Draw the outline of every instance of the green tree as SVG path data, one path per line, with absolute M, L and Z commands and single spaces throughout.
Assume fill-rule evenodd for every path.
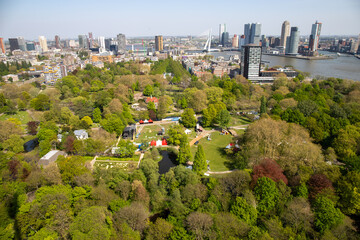
M 339 205 L 342 210 L 345 214 L 351 214 L 360 215 L 360 173 L 354 171 L 350 171 L 352 172 L 349 172 L 338 181 L 337 188 L 340 198 Z
M 24 140 L 18 135 L 10 135 L 9 139 L 3 142 L 2 147 L 6 150 L 11 151 L 15 153 L 19 153 L 24 151 L 24 146 L 23 148 Z
M 198 148 L 194 158 L 193 165 L 193 170 L 197 172 L 199 174 L 203 172 L 207 167 L 206 159 L 204 151 L 202 145 L 198 145 Z
M 179 151 L 177 158 L 177 162 L 180 164 L 187 164 L 185 163 L 192 160 L 192 156 L 191 153 L 190 148 L 187 137 L 186 135 L 183 135 L 181 139 Z
M 256 223 L 257 217 L 257 210 L 252 206 L 248 204 L 244 198 L 240 197 L 236 197 L 236 199 L 234 203 L 231 206 L 230 212 L 237 216 L 239 219 L 245 222 L 250 225 L 254 225 Z
M 102 118 L 100 109 L 99 108 L 95 108 L 93 111 L 92 115 L 93 117 L 93 122 L 98 123 L 100 122 Z
M 153 240 L 163 240 L 168 239 L 169 236 L 173 228 L 173 225 L 165 220 L 161 218 L 156 218 L 158 219 L 154 222 L 156 223 L 151 223 L 148 229 L 147 235 L 146 239 Z
M 260 110 L 260 114 L 262 114 L 266 113 L 266 101 L 265 96 L 262 96 L 261 99 Z
M 216 117 L 216 122 L 223 128 L 227 127 L 230 121 L 230 113 L 225 109 L 221 109 L 223 110 L 219 111 Z
M 112 133 L 116 133 L 118 137 L 119 136 L 120 136 L 122 132 L 125 127 L 123 122 L 120 117 L 114 114 L 113 114 L 107 119 L 103 119 L 100 123 L 101 125 L 107 132 Z
M 188 128 L 191 128 L 196 126 L 196 121 L 197 121 L 194 115 L 196 114 L 192 108 L 186 108 L 182 114 L 181 117 L 181 121 L 184 126 Z
M 314 204 L 315 220 L 314 224 L 316 229 L 322 233 L 324 233 L 325 230 L 330 229 L 340 223 L 344 217 L 339 208 L 335 208 L 334 203 L 326 197 L 320 196 L 320 197 L 316 199 Z
M 150 96 L 154 94 L 154 90 L 152 86 L 150 85 L 146 85 L 145 90 L 144 88 L 143 94 L 146 96 Z
M 276 186 L 276 182 L 275 182 L 269 178 L 265 177 L 264 177 L 257 179 L 257 183 L 256 186 L 254 190 L 256 199 L 258 202 L 258 206 L 257 208 L 260 214 L 265 214 L 275 208 L 278 202 L 279 196 L 279 192 Z
M 38 96 L 30 101 L 30 106 L 36 110 L 41 111 L 49 110 L 50 108 L 50 100 L 48 96 L 44 94 L 39 94 Z
M 85 209 L 81 212 L 79 214 L 71 225 L 69 231 L 71 236 L 73 240 L 79 239 L 77 240 L 90 239 L 88 240 L 95 239 L 93 240 L 102 239 L 110 239 L 111 235 L 112 226 L 112 222 L 110 217 L 110 213 L 107 211 L 105 207 L 94 206 L 89 208 Z

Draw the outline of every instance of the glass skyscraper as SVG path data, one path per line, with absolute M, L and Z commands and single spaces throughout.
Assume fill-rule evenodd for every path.
M 298 27 L 291 27 L 290 36 L 291 37 L 287 37 L 286 45 L 286 49 L 285 53 L 288 55 L 297 55 L 298 53 L 298 47 L 299 43 L 300 33 L 298 30 Z

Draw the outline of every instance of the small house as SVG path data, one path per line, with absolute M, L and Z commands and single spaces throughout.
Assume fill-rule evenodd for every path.
M 60 155 L 64 156 L 68 156 L 67 155 L 65 152 L 57 150 L 51 150 L 39 160 L 38 164 L 41 165 L 46 166 L 53 162 L 55 162 Z
M 79 140 L 89 139 L 88 138 L 88 134 L 86 130 L 82 129 L 80 130 L 75 130 L 74 133 L 75 137 Z
M 162 141 L 161 140 L 157 140 L 156 142 L 156 146 L 162 146 Z
M 189 129 L 185 129 L 184 133 L 185 131 L 185 134 L 190 134 L 191 132 L 191 130 Z
M 135 135 L 136 135 L 136 127 L 133 123 L 132 125 L 125 127 L 125 129 L 123 131 L 122 135 L 123 139 L 129 139 L 133 140 Z

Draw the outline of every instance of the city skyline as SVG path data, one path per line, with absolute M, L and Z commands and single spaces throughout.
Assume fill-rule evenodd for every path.
M 55 35 L 59 35 L 62 39 L 73 38 L 92 31 L 95 36 L 114 37 L 120 32 L 128 37 L 161 35 L 166 36 L 176 36 L 185 35 L 199 36 L 210 29 L 217 30 L 220 23 L 226 23 L 228 33 L 233 34 L 243 35 L 243 26 L 247 23 L 258 22 L 262 24 L 261 32 L 267 36 L 274 35 L 279 36 L 281 32 L 281 24 L 286 20 L 290 22 L 292 26 L 298 26 L 302 35 L 310 35 L 312 24 L 317 20 L 323 23 L 322 36 L 331 35 L 357 35 L 360 31 L 360 2 L 355 0 L 346 0 L 341 3 L 341 13 L 338 7 L 333 7 L 335 1 L 329 1 L 321 0 L 316 2 L 308 0 L 290 2 L 277 0 L 270 2 L 262 0 L 255 3 L 244 1 L 225 1 L 220 4 L 214 1 L 202 1 L 193 2 L 186 0 L 180 3 L 170 3 L 163 1 L 150 2 L 140 1 L 136 3 L 112 1 L 104 1 L 100 6 L 96 0 L 70 2 L 66 0 L 61 2 L 61 4 L 37 0 L 29 2 L 21 0 L 17 1 L 1 0 L 0 5 L 0 34 L 5 39 L 23 36 L 26 40 L 35 39 L 43 35 L 49 40 L 53 40 Z

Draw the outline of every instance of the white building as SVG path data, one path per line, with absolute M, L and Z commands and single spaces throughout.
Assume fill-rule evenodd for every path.
M 39 43 L 41 47 L 43 52 L 47 52 L 48 50 L 47 41 L 45 37 L 43 36 L 39 36 Z

